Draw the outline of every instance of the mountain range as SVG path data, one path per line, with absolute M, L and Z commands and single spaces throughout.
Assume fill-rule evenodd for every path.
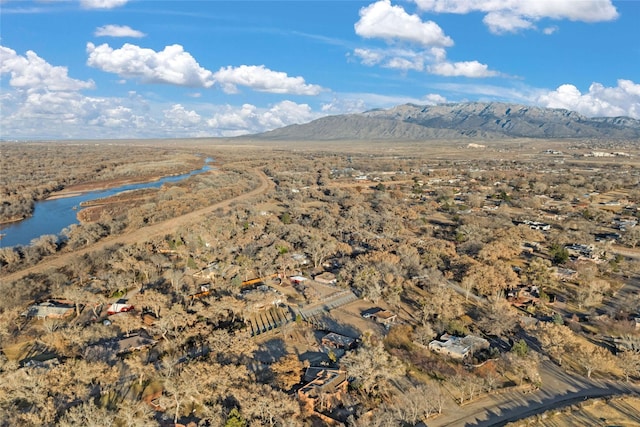
M 404 140 L 457 139 L 555 138 L 640 139 L 640 120 L 627 117 L 587 117 L 578 113 L 564 109 L 556 109 L 495 102 L 485 103 L 471 102 L 428 106 L 406 104 L 387 109 L 376 109 L 361 113 L 330 116 L 324 117 L 305 124 L 292 125 L 251 136 L 256 139 L 279 140 Z

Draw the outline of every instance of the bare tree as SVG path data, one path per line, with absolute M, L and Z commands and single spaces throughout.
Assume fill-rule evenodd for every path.
M 390 381 L 404 375 L 405 369 L 400 360 L 386 352 L 381 342 L 377 344 L 366 344 L 357 350 L 348 352 L 341 360 L 342 365 L 346 368 L 348 375 L 355 378 L 355 386 L 359 389 L 366 395 L 374 397 L 379 396 L 387 396 L 389 392 L 388 386 Z
M 291 389 L 294 385 L 299 383 L 301 379 L 304 367 L 302 363 L 295 354 L 289 354 L 272 364 L 270 368 L 275 377 L 275 384 L 281 389 L 286 391 Z
M 61 419 L 58 425 L 62 427 L 72 427 L 81 425 L 88 427 L 108 427 L 114 425 L 115 419 L 115 414 L 109 412 L 104 408 L 98 406 L 92 402 L 84 402 L 67 410 Z
M 617 355 L 616 360 L 618 365 L 623 372 L 626 380 L 628 383 L 631 377 L 636 377 L 640 376 L 640 351 L 627 350 L 622 352 Z
M 567 344 L 573 342 L 574 338 L 573 334 L 570 329 L 566 326 L 553 323 L 546 323 L 540 322 L 535 331 L 535 334 L 541 342 L 543 350 L 561 366 L 565 352 L 566 352 Z
M 592 373 L 597 370 L 603 370 L 611 368 L 613 358 L 608 351 L 601 347 L 591 344 L 575 342 L 570 345 L 572 359 L 582 367 L 585 371 L 587 378 L 591 378 Z

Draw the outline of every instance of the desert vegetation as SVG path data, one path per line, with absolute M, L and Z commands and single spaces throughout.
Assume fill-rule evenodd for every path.
M 98 144 L 90 142 L 64 143 L 51 144 L 45 143 L 2 144 L 0 160 L 0 187 L 2 191 L 2 204 L 0 204 L 0 223 L 23 219 L 32 213 L 34 202 L 44 199 L 64 189 L 70 190 L 106 186 L 113 186 L 117 183 L 149 180 L 163 176 L 184 173 L 196 168 L 204 162 L 204 158 L 199 158 L 195 153 L 183 150 L 179 153 L 170 148 L 160 149 L 143 144 L 129 143 L 123 142 Z
M 29 203 L 74 185 L 167 175 L 198 167 L 204 156 L 216 158 L 216 169 L 155 190 L 142 190 L 99 201 L 78 212 L 81 223 L 68 231 L 63 242 L 46 235 L 28 246 L 1 248 L 0 331 L 1 357 L 0 418 L 13 425 L 164 425 L 172 423 L 207 425 L 313 425 L 388 426 L 451 422 L 470 402 L 511 393 L 536 393 L 555 372 L 586 382 L 608 381 L 613 390 L 636 390 L 640 372 L 640 282 L 639 259 L 640 169 L 633 147 L 626 144 L 627 157 L 588 158 L 588 144 L 560 141 L 513 141 L 493 143 L 482 149 L 467 148 L 466 143 L 250 143 L 201 140 L 133 145 L 132 149 L 104 144 L 86 145 L 2 144 L 3 161 L 21 171 L 39 171 L 19 184 L 3 182 L 0 190 L 12 197 L 22 193 Z M 37 164 L 63 165 L 74 149 L 82 153 L 77 172 L 68 176 Z M 6 219 L 29 214 L 18 199 L 7 198 Z

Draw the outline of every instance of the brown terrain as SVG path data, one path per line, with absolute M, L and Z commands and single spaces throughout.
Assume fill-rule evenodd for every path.
M 273 182 L 260 170 L 256 168 L 252 170 L 261 183 L 256 189 L 241 195 L 189 213 L 184 215 L 145 227 L 126 234 L 109 237 L 83 249 L 69 253 L 55 255 L 32 267 L 6 275 L 1 279 L 8 282 L 16 280 L 29 274 L 40 273 L 52 268 L 59 268 L 69 263 L 69 259 L 116 244 L 132 244 L 154 236 L 162 235 L 175 230 L 180 227 L 194 222 L 196 218 L 209 214 L 219 209 L 227 209 L 232 203 L 249 200 L 258 195 L 264 194 L 273 186 Z M 79 187 L 84 191 L 89 191 L 97 188 L 87 185 L 70 189 L 66 192 L 62 192 L 57 196 L 70 195 L 79 191 Z M 101 182 L 100 187 L 106 188 Z M 114 185 L 120 185 L 120 182 L 114 183 Z

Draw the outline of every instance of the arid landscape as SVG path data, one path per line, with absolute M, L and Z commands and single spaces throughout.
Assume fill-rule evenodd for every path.
M 0 0 L 0 427 L 491 427 L 640 426 L 640 97 L 638 31 L 640 0 L 354 0 L 350 1 L 74 0 Z
M 465 138 L 436 141 L 278 141 L 231 139 L 2 143 L 3 222 L 29 216 L 40 200 L 190 172 L 212 158 L 210 170 L 156 188 L 130 191 L 79 206 L 77 224 L 24 245 L 0 248 L 1 323 L 0 412 L 1 425 L 346 425 L 350 426 L 447 425 L 569 425 L 578 415 L 588 424 L 635 425 L 640 419 L 634 403 L 640 388 L 640 226 L 640 150 L 634 141 L 511 139 L 469 141 Z M 73 171 L 62 169 L 74 151 Z

